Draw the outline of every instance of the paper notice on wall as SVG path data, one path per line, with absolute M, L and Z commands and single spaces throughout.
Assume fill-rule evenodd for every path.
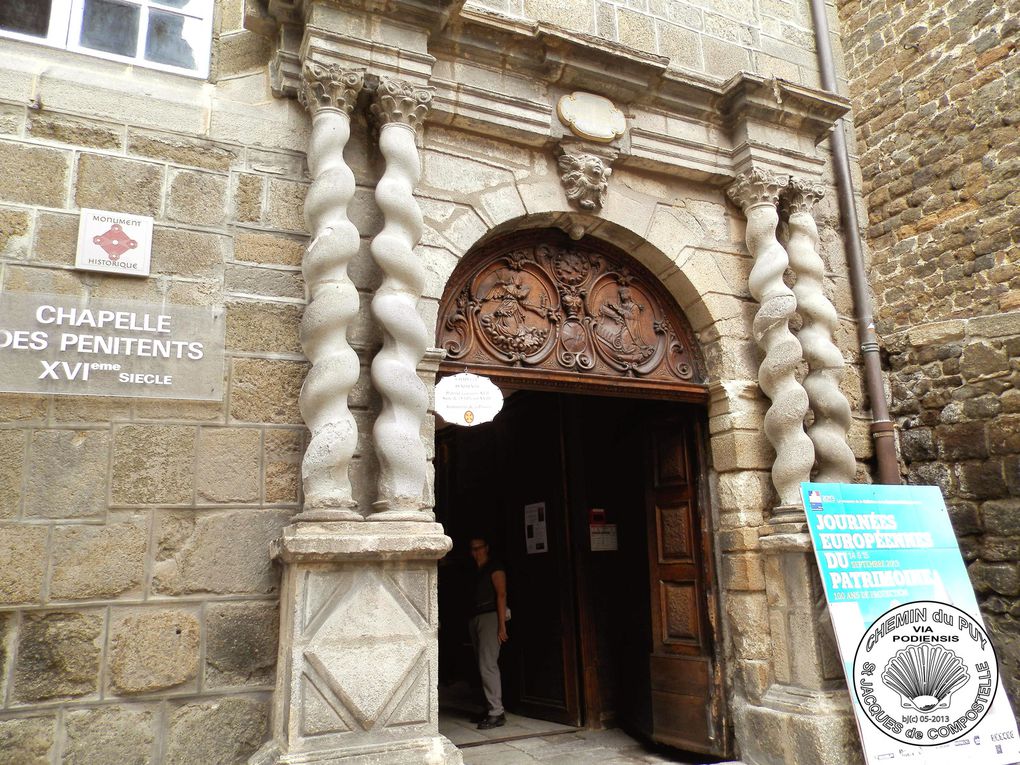
M 546 510 L 544 501 L 525 505 L 524 512 L 526 544 L 527 554 L 533 554 L 544 553 L 548 551 L 547 531 L 545 514 Z
M 590 532 L 590 548 L 592 552 L 610 551 L 614 551 L 618 550 L 618 539 L 617 524 L 593 524 L 589 526 Z
M 1020 761 L 1020 734 L 999 676 L 993 636 L 986 631 L 940 489 L 930 486 L 886 486 L 803 483 L 804 506 L 866 760 L 869 765 L 956 765 L 961 762 L 985 765 L 1010 765 Z

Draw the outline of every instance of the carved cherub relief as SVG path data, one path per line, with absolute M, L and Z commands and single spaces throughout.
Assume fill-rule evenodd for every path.
M 575 201 L 585 210 L 598 210 L 603 206 L 608 189 L 608 179 L 612 171 L 601 157 L 586 153 L 564 153 L 558 159 L 561 175 L 568 199 Z

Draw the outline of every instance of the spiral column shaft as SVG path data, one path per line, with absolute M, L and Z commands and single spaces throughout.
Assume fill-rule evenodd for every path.
M 803 382 L 815 418 L 806 431 L 814 444 L 817 467 L 816 481 L 848 483 L 853 481 L 856 471 L 856 460 L 846 438 L 852 422 L 851 406 L 839 387 L 845 372 L 845 361 L 834 341 L 834 335 L 839 323 L 837 312 L 823 290 L 824 264 L 818 250 L 819 234 L 812 213 L 813 206 L 824 194 L 822 187 L 792 178 L 782 194 L 782 209 L 788 216 L 789 239 L 787 243 L 790 265 L 798 276 L 793 289 L 803 324 L 798 335 L 810 370 Z
M 428 392 L 417 371 L 428 344 L 427 329 L 416 308 L 425 284 L 425 269 L 413 251 L 423 232 L 422 214 L 413 193 L 420 174 L 420 159 L 414 138 L 431 105 L 432 92 L 401 80 L 381 78 L 371 112 L 380 125 L 379 145 L 386 167 L 376 187 L 375 198 L 384 218 L 384 226 L 371 242 L 371 254 L 383 273 L 383 280 L 372 298 L 371 311 L 383 333 L 383 346 L 372 361 L 371 378 L 383 401 L 372 431 L 379 464 L 378 494 L 372 520 L 432 520 L 432 514 L 425 509 L 424 496 L 427 472 L 427 453 L 420 434 L 428 406 Z
M 759 386 L 772 402 L 764 418 L 764 431 L 777 453 L 771 474 L 782 506 L 800 505 L 799 483 L 809 480 L 814 458 L 814 448 L 804 429 L 804 420 L 808 407 L 808 396 L 794 374 L 802 357 L 801 344 L 789 329 L 789 322 L 796 312 L 796 298 L 782 279 L 789 257 L 776 238 L 778 219 L 777 204 L 782 181 L 757 168 L 740 175 L 727 192 L 732 200 L 742 208 L 747 219 L 745 241 L 754 262 L 749 278 L 749 290 L 760 306 L 753 322 L 754 339 L 765 354 L 759 369 Z
M 358 442 L 358 426 L 348 406 L 348 397 L 358 378 L 361 363 L 347 340 L 347 329 L 359 311 L 358 294 L 346 270 L 359 245 L 359 232 L 347 217 L 347 208 L 355 193 L 355 179 L 342 154 L 350 136 L 350 115 L 363 85 L 363 72 L 305 62 L 302 72 L 304 86 L 298 96 L 312 115 L 312 128 L 307 159 L 313 180 L 306 198 L 304 211 L 311 238 L 301 265 L 310 297 L 299 329 L 302 347 L 311 364 L 299 397 L 300 412 L 312 435 L 301 464 L 305 506 L 299 520 L 359 520 L 348 471 Z

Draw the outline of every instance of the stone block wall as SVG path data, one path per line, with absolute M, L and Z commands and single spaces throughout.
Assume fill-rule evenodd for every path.
M 474 0 L 467 3 L 509 15 L 562 26 L 570 30 L 599 37 L 641 51 L 666 57 L 674 67 L 726 80 L 742 70 L 818 87 L 819 78 L 809 0 L 595 0 Z M 836 20 L 835 5 L 829 9 L 830 24 Z
M 1020 197 L 1016 182 L 1020 152 L 1020 83 L 1017 48 L 1020 10 L 1019 2 L 863 2 L 847 0 L 840 4 L 851 94 L 855 104 L 863 188 L 869 212 L 868 239 L 878 327 L 888 350 L 893 413 L 899 427 L 901 452 L 909 482 L 940 485 L 946 497 L 987 623 L 994 635 L 1006 684 L 1016 703 L 1020 698 L 1020 416 Z
M 0 294 L 47 293 L 175 304 L 226 305 L 226 390 L 223 402 L 0 394 L 0 763 L 241 763 L 265 740 L 276 661 L 279 573 L 267 548 L 300 505 L 300 461 L 306 437 L 296 400 L 306 367 L 296 329 L 305 303 L 300 266 L 305 237 L 301 206 L 308 178 L 303 162 L 308 120 L 299 105 L 272 97 L 265 72 L 270 50 L 264 40 L 242 29 L 241 2 L 224 2 L 218 12 L 211 84 L 6 40 L 0 46 Z M 144 280 L 72 270 L 81 206 L 155 216 L 152 275 Z
M 268 546 L 300 505 L 300 462 L 307 438 L 296 399 L 308 367 L 297 338 L 306 293 L 299 270 L 307 233 L 303 220 L 309 117 L 297 103 L 269 93 L 266 42 L 242 28 L 242 0 L 218 2 L 212 82 L 200 82 L 3 40 L 0 53 L 9 64 L 0 75 L 0 290 L 226 306 L 226 395 L 221 403 L 0 394 L 0 764 L 79 762 L 240 763 L 266 739 L 266 716 L 275 674 L 279 572 L 269 561 Z M 709 418 L 713 526 L 718 535 L 726 673 L 743 741 L 766 730 L 780 752 L 788 739 L 810 740 L 785 714 L 761 711 L 767 693 L 778 681 L 834 686 L 829 677 L 775 673 L 766 569 L 759 539 L 768 509 L 777 503 L 767 477 L 773 456 L 760 425 L 766 402 L 755 381 L 760 357 L 750 334 L 753 314 L 743 216 L 720 189 L 622 162 L 615 169 L 606 205 L 598 216 L 577 213 L 564 194 L 552 145 L 525 145 L 429 123 L 421 140 L 422 175 L 417 194 L 427 229 L 417 250 L 428 272 L 420 311 L 431 334 L 448 276 L 480 238 L 520 226 L 584 225 L 589 234 L 624 247 L 659 276 L 698 330 L 714 383 Z M 349 268 L 363 307 L 349 334 L 365 366 L 350 399 L 361 438 L 351 471 L 356 499 L 365 508 L 375 499 L 371 425 L 378 404 L 366 368 L 380 340 L 366 306 L 380 279 L 366 246 L 383 224 L 371 194 L 382 167 L 362 111 L 357 112 L 346 156 L 359 183 L 349 212 L 364 246 Z M 807 3 L 757 0 L 698 9 L 677 26 L 695 35 L 691 67 L 722 79 L 745 67 L 811 83 L 814 52 L 775 51 L 772 71 L 760 36 L 738 44 L 711 23 L 740 27 L 753 17 L 776 43 L 786 15 L 808 29 Z M 78 210 L 82 205 L 155 216 L 153 275 L 141 281 L 72 270 Z M 854 328 L 831 179 L 823 173 L 827 196 L 817 209 L 828 291 L 841 317 L 837 342 L 853 363 Z M 685 4 L 605 5 L 617 26 L 612 39 L 645 50 L 660 50 L 662 36 L 623 36 L 628 26 L 687 12 Z M 850 366 L 843 384 L 856 416 L 851 436 L 863 480 L 870 451 L 857 367 Z M 435 441 L 431 416 L 421 430 L 430 455 Z M 644 113 L 635 122 L 666 124 L 663 114 Z

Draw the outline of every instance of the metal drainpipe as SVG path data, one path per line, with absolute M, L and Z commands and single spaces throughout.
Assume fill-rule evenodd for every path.
M 843 226 L 844 242 L 867 389 L 873 417 L 870 429 L 877 461 L 879 484 L 901 484 L 899 466 L 893 441 L 895 424 L 890 420 L 882 377 L 879 342 L 876 332 L 864 263 L 859 224 L 854 198 L 844 121 L 839 119 L 830 137 L 833 164 L 840 214 Z M 822 88 L 833 94 L 837 93 L 836 77 L 824 0 L 810 0 Z

